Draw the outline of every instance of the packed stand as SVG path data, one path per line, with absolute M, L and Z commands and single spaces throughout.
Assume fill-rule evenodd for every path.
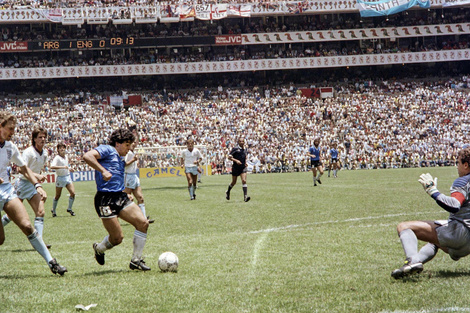
M 470 129 L 470 95 L 466 76 L 457 80 L 442 82 L 385 82 L 375 85 L 367 85 L 356 83 L 336 86 L 336 97 L 323 100 L 303 97 L 300 90 L 293 85 L 266 89 L 263 96 L 258 87 L 234 89 L 220 87 L 216 90 L 204 89 L 175 97 L 171 91 L 143 94 L 144 105 L 118 111 L 104 103 L 105 98 L 99 95 L 84 92 L 63 97 L 44 99 L 1 100 L 0 106 L 14 112 L 18 118 L 18 131 L 14 139 L 21 151 L 30 144 L 30 125 L 39 125 L 48 130 L 48 148 L 51 155 L 55 155 L 55 147 L 58 142 L 64 142 L 68 145 L 67 152 L 76 171 L 89 169 L 81 160 L 82 155 L 107 139 L 114 128 L 136 126 L 140 139 L 140 148 L 183 146 L 187 138 L 193 137 L 198 145 L 204 145 L 207 149 L 207 161 L 218 174 L 226 173 L 231 166 L 225 157 L 239 135 L 245 136 L 250 152 L 250 162 L 254 172 L 306 171 L 308 166 L 307 151 L 316 137 L 321 137 L 322 157 L 327 165 L 329 146 L 336 141 L 343 169 L 362 169 L 453 165 L 457 150 L 467 143 Z M 179 165 L 178 154 L 170 149 L 164 153 L 144 154 L 138 167 L 166 167 Z
M 381 18 L 362 18 L 356 14 L 332 15 L 301 15 L 285 16 L 281 18 L 273 17 L 251 17 L 250 19 L 234 18 L 211 21 L 197 20 L 192 22 L 170 23 L 154 23 L 130 25 L 115 25 L 111 24 L 99 25 L 84 25 L 80 27 L 57 24 L 51 25 L 38 24 L 24 25 L 1 25 L 2 40 L 6 41 L 75 39 L 79 40 L 118 37 L 153 38 L 209 36 L 214 35 L 243 34 L 260 33 L 306 31 L 357 29 L 445 24 L 458 23 L 466 23 L 470 18 L 470 10 L 446 9 L 446 15 L 439 15 L 434 11 L 430 12 L 426 11 L 404 12 L 390 16 L 388 20 Z

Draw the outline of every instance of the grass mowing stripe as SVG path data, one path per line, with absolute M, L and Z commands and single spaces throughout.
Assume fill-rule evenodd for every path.
M 252 231 L 249 233 L 253 234 L 279 231 L 288 230 L 295 228 L 307 227 L 317 225 L 330 224 L 350 222 L 361 221 L 365 220 L 378 219 L 392 217 L 404 216 L 408 215 L 427 214 L 434 213 L 437 211 L 433 210 L 435 211 L 420 212 L 406 213 L 390 214 L 379 216 L 356 218 L 349 219 L 343 220 L 325 221 L 321 222 L 316 222 L 298 225 L 290 225 L 282 227 L 271 228 L 267 229 Z
M 444 312 L 470 312 L 470 308 L 450 307 L 449 308 L 445 308 L 431 309 L 427 310 L 427 309 L 416 311 L 410 311 L 406 310 L 406 311 L 401 310 L 397 311 L 382 311 L 379 313 L 425 313 Z
M 129 270 L 134 227 L 122 222 L 124 242 L 108 252 L 106 264 L 100 267 L 94 259 L 91 244 L 102 239 L 106 234 L 93 206 L 93 197 L 96 191 L 95 182 L 77 182 L 74 209 L 77 215 L 72 217 L 65 212 L 68 200 L 60 198 L 57 218 L 50 218 L 51 200 L 46 202 L 45 240 L 53 245 L 51 252 L 70 271 L 63 277 L 53 276 L 40 256 L 32 250 L 23 233 L 13 225 L 5 227 L 6 241 L 0 248 L 0 312 L 72 312 L 76 304 L 96 303 L 98 312 L 144 313 L 149 312 L 191 312 L 206 313 L 273 312 L 277 313 L 304 312 L 352 313 L 385 312 L 466 312 L 468 304 L 468 286 L 470 282 L 470 257 L 455 262 L 440 251 L 417 278 L 396 281 L 390 277 L 391 271 L 403 263 L 403 251 L 396 234 L 396 225 L 403 220 L 428 219 L 445 219 L 449 214 L 437 206 L 416 181 L 423 171 L 438 177 L 440 190 L 446 194 L 456 175 L 455 168 L 341 171 L 338 179 L 323 178 L 321 186 L 312 188 L 311 173 L 248 175 L 248 182 L 251 201 L 244 204 L 240 185 L 231 201 L 225 200 L 224 193 L 231 177 L 226 175 L 205 177 L 196 201 L 188 201 L 186 178 L 141 179 L 147 212 L 156 222 L 150 226 L 144 254 L 152 271 L 144 273 Z M 158 271 L 157 258 L 164 251 L 174 251 L 181 261 L 178 273 L 171 274 Z M 56 193 L 54 184 L 44 184 L 50 198 Z M 27 210 L 33 220 L 33 213 L 26 202 Z

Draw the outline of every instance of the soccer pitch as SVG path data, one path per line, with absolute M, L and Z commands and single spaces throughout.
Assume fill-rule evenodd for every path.
M 230 201 L 225 200 L 225 191 L 232 177 L 226 175 L 205 177 L 197 192 L 197 201 L 190 201 L 185 177 L 141 180 L 148 214 L 157 221 L 150 225 L 144 254 L 151 272 L 135 272 L 128 268 L 132 252 L 133 227 L 121 220 L 125 237 L 122 244 L 106 252 L 106 264 L 100 267 L 94 259 L 92 244 L 102 240 L 106 233 L 93 207 L 95 182 L 77 182 L 74 209 L 77 214 L 74 218 L 65 212 L 68 199 L 65 188 L 58 206 L 58 217 L 52 219 L 50 211 L 55 187 L 48 183 L 44 237 L 45 242 L 52 245 L 52 255 L 70 271 L 63 277 L 54 276 L 17 227 L 11 224 L 5 228 L 6 242 L 0 248 L 1 261 L 0 282 L 0 312 L 73 312 L 76 304 L 97 304 L 90 312 L 470 312 L 467 292 L 470 281 L 470 257 L 454 262 L 441 250 L 420 275 L 406 280 L 395 280 L 389 276 L 392 270 L 403 265 L 404 255 L 395 228 L 400 221 L 420 219 L 446 219 L 448 214 L 429 197 L 417 181 L 421 173 L 428 172 L 438 177 L 438 189 L 448 195 L 450 186 L 457 175 L 456 167 L 443 168 L 341 171 L 336 179 L 323 176 L 321 185 L 313 188 L 312 173 L 266 174 L 248 175 L 248 191 L 252 201 L 244 203 L 240 179 L 232 191 Z M 157 263 L 158 256 L 164 251 L 174 251 L 180 260 L 178 273 L 160 273 Z M 26 202 L 28 213 L 34 215 Z

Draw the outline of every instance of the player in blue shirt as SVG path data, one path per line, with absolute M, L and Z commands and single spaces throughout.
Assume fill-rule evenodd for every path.
M 103 266 L 105 262 L 105 251 L 121 243 L 123 239 L 123 233 L 117 216 L 131 224 L 135 227 L 133 242 L 134 248 L 133 255 L 129 267 L 133 270 L 139 270 L 146 271 L 150 270 L 142 258 L 143 249 L 145 245 L 149 223 L 139 207 L 134 203 L 124 191 L 124 174 L 125 162 L 124 158 L 128 153 L 135 138 L 134 134 L 128 129 L 121 128 L 113 131 L 109 139 L 109 145 L 101 145 L 85 154 L 83 158 L 86 163 L 96 170 L 95 175 L 97 190 L 94 201 L 96 211 L 109 235 L 105 237 L 101 243 L 94 243 L 93 246 L 96 261 Z
M 330 177 L 330 173 L 333 168 L 333 172 L 334 178 L 337 178 L 337 169 L 339 168 L 338 163 L 338 153 L 337 146 L 336 142 L 332 142 L 332 147 L 329 152 L 331 159 L 330 158 L 330 163 L 328 171 L 328 177 Z
M 397 227 L 397 231 L 405 253 L 406 259 L 404 265 L 400 268 L 393 271 L 390 275 L 396 279 L 405 277 L 412 274 L 421 272 L 423 269 L 423 264 L 431 260 L 437 253 L 439 249 L 449 254 L 452 260 L 456 261 L 470 254 L 470 148 L 464 148 L 458 152 L 458 157 L 456 163 L 459 178 L 455 179 L 450 189 L 450 196 L 440 193 L 437 187 L 437 178 L 433 178 L 429 173 L 421 175 L 419 181 L 423 186 L 425 190 L 435 201 L 440 207 L 449 212 L 449 216 L 447 220 L 408 221 L 400 223 Z M 418 240 L 427 242 L 418 252 Z
M 310 157 L 312 173 L 313 173 L 313 178 L 314 186 L 317 186 L 317 181 L 320 185 L 322 183 L 320 179 L 323 174 L 323 169 L 321 159 L 321 149 L 319 145 L 320 144 L 320 140 L 321 139 L 318 138 L 314 139 L 314 144 L 313 146 L 309 148 L 308 155 Z M 319 174 L 317 175 L 317 169 Z

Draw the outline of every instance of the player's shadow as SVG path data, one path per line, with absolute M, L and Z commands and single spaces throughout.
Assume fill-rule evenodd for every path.
M 149 188 L 142 188 L 143 191 L 148 190 L 172 190 L 187 189 L 187 185 L 183 185 L 182 187 L 178 186 L 157 187 Z
M 123 273 L 127 272 L 127 270 L 119 269 L 115 270 L 108 270 L 96 271 L 85 273 L 84 276 L 99 276 L 111 274 Z
M 20 275 L 16 274 L 4 275 L 0 275 L 0 279 L 17 280 L 21 280 L 35 278 L 45 278 L 45 275 L 53 277 L 59 277 L 59 275 L 53 275 L 52 273 L 45 271 L 46 274 L 28 274 Z M 131 272 L 130 270 L 116 269 L 118 270 L 109 270 L 97 271 L 89 272 L 82 275 L 86 276 L 101 276 L 105 275 L 122 273 Z
M 429 278 L 454 278 L 470 276 L 470 272 L 469 270 L 455 271 L 445 270 L 441 270 L 439 271 L 432 271 L 430 276 L 432 276 Z
M 43 278 L 45 277 L 44 274 L 27 274 L 23 275 L 13 274 L 11 275 L 0 275 L 0 279 L 17 280 L 21 280 L 35 278 Z M 45 273 L 47 273 L 46 271 Z M 52 273 L 51 275 L 53 275 Z
M 36 250 L 32 248 L 30 249 L 19 249 L 9 250 L 13 253 L 19 253 L 28 252 L 32 252 L 36 251 Z
M 421 273 L 418 275 L 414 275 L 397 280 L 396 279 L 397 284 L 398 282 L 405 283 L 419 283 L 423 281 L 423 279 L 425 280 L 438 279 L 444 279 L 464 277 L 470 276 L 470 271 L 467 270 L 459 271 L 441 270 L 439 271 L 425 271 Z

